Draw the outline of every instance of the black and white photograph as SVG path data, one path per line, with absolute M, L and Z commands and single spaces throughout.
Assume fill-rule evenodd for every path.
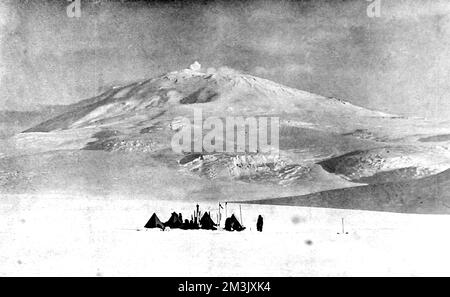
M 251 1 L 35 0 L 0 0 L 0 277 L 139 277 L 262 278 L 260 283 L 222 283 L 221 287 L 182 281 L 172 291 L 213 295 L 214 291 L 266 293 L 275 287 L 264 279 L 275 277 L 401 277 L 450 276 L 450 0 L 255 0 Z

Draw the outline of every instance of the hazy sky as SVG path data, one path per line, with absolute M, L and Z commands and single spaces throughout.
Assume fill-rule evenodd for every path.
M 230 1 L 166 2 L 81 0 L 81 18 L 69 18 L 66 13 L 67 1 L 15 1 L 0 0 L 0 109 L 31 109 L 38 104 L 67 104 L 97 94 L 100 88 L 107 85 L 147 78 L 169 71 L 185 68 L 197 59 L 205 67 L 227 66 L 297 88 L 327 96 L 335 96 L 366 107 L 409 115 L 446 118 L 450 117 L 450 1 L 446 0 L 380 0 L 381 17 L 369 18 L 365 10 L 370 2 L 365 0 L 343 1 Z

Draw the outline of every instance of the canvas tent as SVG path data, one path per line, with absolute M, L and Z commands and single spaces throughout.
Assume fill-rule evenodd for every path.
M 180 218 L 178 214 L 175 212 L 173 212 L 169 220 L 166 222 L 164 224 L 165 227 L 169 227 L 173 229 L 174 228 L 178 228 L 182 227 L 183 223 Z
M 206 211 L 200 221 L 201 227 L 201 229 L 214 230 L 218 229 L 215 227 L 216 225 L 212 219 L 211 218 L 209 213 L 207 212 Z
M 237 219 L 234 214 L 232 216 L 226 219 L 225 224 L 225 230 L 230 231 L 241 231 L 245 229 L 246 228 L 242 226 Z
M 149 220 L 144 227 L 147 228 L 159 228 L 164 229 L 164 225 L 159 219 L 155 213 L 153 213 L 153 214 Z

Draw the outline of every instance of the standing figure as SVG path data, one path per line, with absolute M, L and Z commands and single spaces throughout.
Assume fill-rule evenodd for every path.
M 257 221 L 257 231 L 262 232 L 263 228 L 263 217 L 260 215 L 259 214 Z

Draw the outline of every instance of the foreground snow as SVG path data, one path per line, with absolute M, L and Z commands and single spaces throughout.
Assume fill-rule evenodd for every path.
M 195 202 L 152 201 L 114 197 L 61 197 L 57 195 L 40 196 L 3 196 L 0 201 L 0 276 L 31 275 L 71 275 L 102 276 L 131 275 L 154 276 L 300 276 L 399 275 L 450 275 L 450 231 L 450 216 L 418 215 L 282 206 L 242 205 L 243 220 L 248 229 L 243 232 L 171 230 L 167 232 L 141 229 L 154 211 L 164 222 L 172 211 L 182 212 L 185 218 L 189 217 L 195 207 Z M 258 213 L 264 216 L 264 233 L 257 233 L 255 226 Z M 216 219 L 217 207 L 215 203 L 200 205 L 202 210 L 211 211 L 211 216 Z M 239 219 L 239 205 L 228 204 L 228 215 L 235 213 Z M 345 218 L 345 235 L 341 234 L 341 218 Z

